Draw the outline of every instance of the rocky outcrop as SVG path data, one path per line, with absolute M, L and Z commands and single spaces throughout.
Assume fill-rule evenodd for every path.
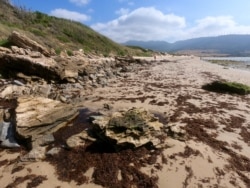
M 25 49 L 29 49 L 33 51 L 37 51 L 48 57 L 52 54 L 43 46 L 39 44 L 35 41 L 29 38 L 24 35 L 19 33 L 20 32 L 13 31 L 11 35 L 9 36 L 8 40 L 13 44 L 17 46 Z M 54 55 L 53 53 L 52 55 Z
M 65 126 L 78 115 L 77 108 L 73 105 L 84 99 L 84 96 L 89 95 L 97 87 L 104 87 L 109 84 L 109 80 L 118 77 L 127 77 L 128 72 L 134 71 L 145 62 L 131 58 L 115 58 L 111 57 L 107 58 L 84 54 L 82 51 L 73 52 L 71 57 L 65 53 L 58 56 L 50 52 L 44 47 L 24 35 L 14 31 L 9 38 L 9 44 L 14 45 L 9 48 L 0 47 L 0 100 L 5 99 L 17 99 L 18 103 L 11 121 L 0 120 L 1 143 L 9 147 L 19 147 L 20 141 L 25 140 L 31 150 L 27 155 L 23 156 L 21 160 L 26 161 L 40 159 L 45 157 L 46 147 L 55 141 L 53 135 L 56 131 Z M 132 109 L 127 112 L 121 112 L 108 116 L 95 117 L 93 130 L 102 130 L 103 135 L 97 132 L 100 137 L 92 137 L 87 131 L 79 132 L 70 136 L 65 142 L 68 147 L 81 146 L 85 144 L 85 140 L 95 141 L 104 138 L 112 143 L 116 142 L 115 147 L 128 144 L 137 147 L 150 142 L 157 146 L 160 142 L 160 138 L 156 135 L 161 134 L 163 125 L 157 121 L 157 119 L 145 111 L 141 111 L 138 109 Z M 100 126 L 97 129 L 99 123 L 107 121 L 105 127 Z M 120 128 L 126 132 L 117 132 Z M 6 130 L 11 133 L 6 135 Z M 135 117 L 135 122 L 132 121 Z
M 10 35 L 9 40 L 10 44 L 16 45 L 9 48 L 0 47 L 0 74 L 9 77 L 20 78 L 21 73 L 23 76 L 21 78 L 29 82 L 31 77 L 37 77 L 45 80 L 49 82 L 60 83 L 79 83 L 83 86 L 87 85 L 92 87 L 107 86 L 109 78 L 114 78 L 114 76 L 122 76 L 131 71 L 136 69 L 136 67 L 146 63 L 146 61 L 135 59 L 131 57 L 118 57 L 114 58 L 94 57 L 89 57 L 80 50 L 72 53 L 74 55 L 70 56 L 66 54 L 63 56 L 57 56 L 53 53 L 49 55 L 49 53 L 47 49 L 26 36 L 15 31 Z

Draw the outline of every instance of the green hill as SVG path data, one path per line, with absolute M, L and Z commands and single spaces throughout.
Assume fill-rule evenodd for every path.
M 8 0 L 0 0 L 0 45 L 5 42 L 12 31 L 15 30 L 23 33 L 34 40 L 47 47 L 52 48 L 58 53 L 63 50 L 71 51 L 74 50 L 83 49 L 87 53 L 103 54 L 104 56 L 113 55 L 147 55 L 148 52 L 146 52 L 140 49 L 134 49 L 127 47 L 121 45 L 116 43 L 104 36 L 96 32 L 87 26 L 80 23 L 47 15 L 43 13 L 39 12 L 35 12 L 29 11 L 25 8 L 12 6 Z

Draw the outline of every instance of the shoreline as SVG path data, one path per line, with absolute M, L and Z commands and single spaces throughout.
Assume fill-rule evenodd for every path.
M 248 61 L 246 61 L 240 60 L 241 57 L 225 57 L 227 58 L 220 57 L 216 58 L 218 57 L 201 57 L 201 60 L 215 64 L 221 65 L 222 66 L 226 69 L 227 68 L 232 68 L 237 69 L 250 71 L 250 64 L 249 57 L 245 57 L 249 59 Z M 236 59 L 239 58 L 239 60 Z

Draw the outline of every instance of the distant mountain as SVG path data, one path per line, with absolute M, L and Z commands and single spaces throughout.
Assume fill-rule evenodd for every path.
M 190 52 L 199 51 L 204 53 L 209 52 L 215 52 L 219 54 L 226 54 L 232 56 L 249 56 L 250 54 L 250 35 L 222 35 L 224 36 L 210 37 L 205 37 L 190 39 L 188 40 L 178 41 L 174 43 L 170 43 L 162 41 L 129 41 L 123 44 L 130 46 L 137 46 L 157 51 L 168 52 L 181 52 L 179 51 L 185 52 L 189 51 Z

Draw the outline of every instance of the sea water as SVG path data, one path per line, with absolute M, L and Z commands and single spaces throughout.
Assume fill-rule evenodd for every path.
M 250 70 L 250 57 L 204 57 L 201 59 L 206 60 L 215 60 L 228 61 L 228 66 L 232 68 L 237 68 L 241 69 Z M 236 64 L 231 62 L 237 62 Z M 226 66 L 225 64 L 222 65 Z M 219 62 L 218 64 L 220 64 Z
M 201 59 L 208 60 L 221 60 L 232 61 L 236 61 L 250 63 L 250 57 L 205 57 Z

